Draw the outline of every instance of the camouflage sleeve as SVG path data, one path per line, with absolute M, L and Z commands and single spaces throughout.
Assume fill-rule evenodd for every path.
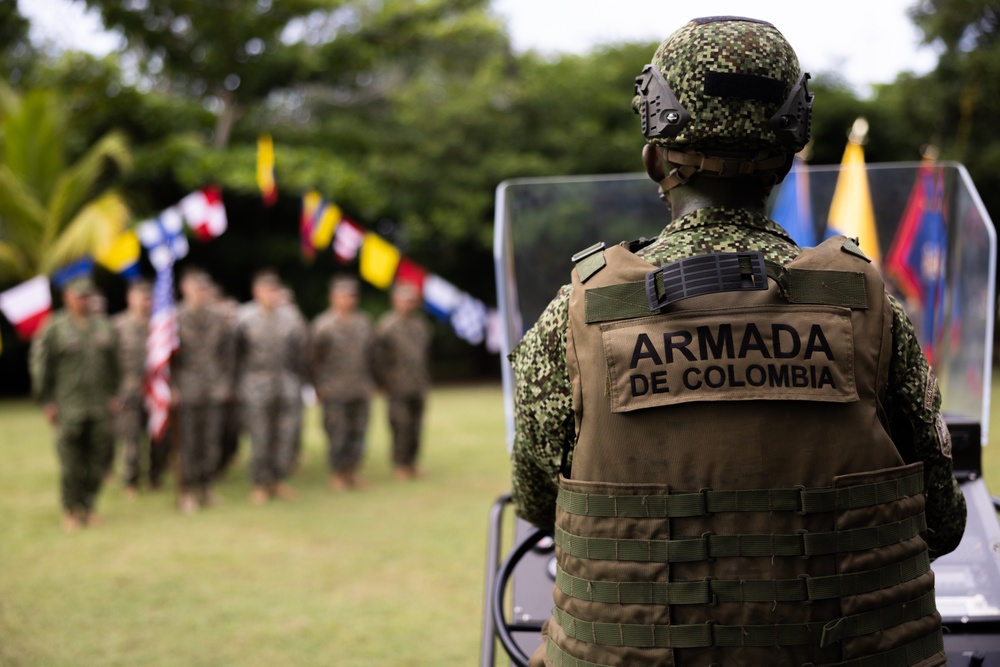
M 29 352 L 29 366 L 32 383 L 32 393 L 39 402 L 43 404 L 51 402 L 53 389 L 51 352 L 53 332 L 53 328 L 50 321 L 32 341 Z
M 956 548 L 963 534 L 966 520 L 966 506 L 963 494 L 954 477 L 950 435 L 940 411 L 941 399 L 938 382 L 921 349 L 912 324 L 899 302 L 890 296 L 893 315 L 892 329 L 893 351 L 889 372 L 889 382 L 885 406 L 894 442 L 907 463 L 922 461 L 924 465 L 929 550 L 932 559 L 950 552 Z
M 567 342 L 569 286 L 564 286 L 510 355 L 515 381 L 515 436 L 512 457 L 512 494 L 516 514 L 542 529 L 553 530 L 558 477 L 565 453 L 570 453 L 575 433 L 571 388 L 565 359 Z

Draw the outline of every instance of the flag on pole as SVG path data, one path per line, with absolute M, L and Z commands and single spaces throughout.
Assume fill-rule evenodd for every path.
M 401 256 L 399 250 L 389 242 L 372 232 L 366 232 L 360 252 L 359 272 L 362 278 L 373 285 L 381 289 L 388 289 L 392 284 Z
M 148 431 L 152 440 L 157 441 L 163 438 L 169 423 L 171 396 L 169 363 L 179 343 L 177 331 L 176 314 L 173 291 L 173 261 L 170 261 L 157 269 L 153 293 L 153 301 L 146 348 L 145 400 L 148 416 Z
M 794 156 L 791 170 L 779 187 L 771 217 L 786 230 L 793 240 L 801 247 L 811 247 L 817 245 L 809 191 L 809 175 L 801 158 Z
M 877 265 L 881 263 L 881 253 L 867 176 L 862 142 L 867 132 L 867 123 L 862 119 L 858 119 L 855 123 L 843 155 L 828 218 L 827 237 L 839 234 L 858 239 L 859 246 L 868 258 Z
M 130 229 L 120 233 L 112 243 L 96 256 L 96 261 L 109 270 L 130 279 L 138 277 L 139 271 L 139 262 L 141 255 L 141 249 L 139 239 L 136 233 Z
M 276 203 L 278 195 L 276 184 L 275 157 L 272 137 L 268 134 L 263 134 L 258 137 L 257 166 L 256 172 L 258 186 L 261 192 L 263 200 L 266 206 L 272 206 Z
M 191 193 L 183 198 L 178 204 L 178 208 L 187 224 L 194 232 L 199 241 L 206 241 L 219 236 L 226 231 L 228 225 L 226 211 L 222 199 L 220 190 L 216 187 L 211 186 Z
M 345 264 L 349 263 L 355 259 L 364 240 L 364 232 L 360 226 L 345 217 L 337 226 L 334 234 L 333 247 L 335 255 L 340 262 Z
M 15 328 L 16 332 L 22 339 L 27 340 L 34 335 L 51 311 L 52 306 L 50 284 L 48 277 L 40 275 L 5 291 L 0 294 L 0 310 Z
M 917 321 L 920 341 L 927 359 L 933 363 L 935 344 L 943 326 L 947 243 L 947 230 L 943 200 L 944 186 L 942 169 L 926 158 L 919 169 L 895 237 L 885 262 L 886 272 L 903 296 L 910 312 Z

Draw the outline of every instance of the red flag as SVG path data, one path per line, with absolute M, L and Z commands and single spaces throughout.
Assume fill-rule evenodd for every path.
M 422 267 L 404 256 L 400 261 L 395 277 L 395 282 L 401 284 L 410 284 L 416 286 L 422 294 L 423 290 L 423 284 L 427 271 Z
M 227 229 L 227 217 L 220 190 L 216 187 L 212 186 L 192 193 L 183 198 L 178 205 L 182 215 L 190 228 L 194 231 L 199 240 L 206 241 L 221 235 Z
M 28 340 L 34 335 L 51 311 L 51 296 L 49 280 L 46 276 L 38 276 L 0 294 L 0 310 L 14 326 L 19 336 L 23 339 Z

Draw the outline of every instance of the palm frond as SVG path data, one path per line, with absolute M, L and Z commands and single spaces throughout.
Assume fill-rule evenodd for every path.
M 0 164 L 0 239 L 21 248 L 25 254 L 33 254 L 38 252 L 43 244 L 46 211 L 24 182 L 13 173 L 6 165 Z
M 31 267 L 31 262 L 18 247 L 10 243 L 4 241 L 0 241 L 0 285 L 13 281 L 25 280 L 33 277 L 34 272 Z
M 47 237 L 54 238 L 87 201 L 95 194 L 95 190 L 110 161 L 122 170 L 131 167 L 131 157 L 125 137 L 121 132 L 111 132 L 105 135 L 86 152 L 81 158 L 71 165 L 59 176 L 47 205 L 49 215 Z
M 83 207 L 54 240 L 42 259 L 40 269 L 47 273 L 107 246 L 126 228 L 130 218 L 130 212 L 122 195 L 118 191 L 110 190 L 102 194 Z

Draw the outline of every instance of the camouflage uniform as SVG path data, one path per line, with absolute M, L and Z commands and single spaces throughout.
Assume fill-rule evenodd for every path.
M 126 486 L 138 487 L 141 476 L 143 449 L 148 447 L 148 477 L 151 487 L 157 488 L 166 469 L 169 449 L 164 443 L 150 443 L 146 437 L 147 413 L 144 402 L 144 386 L 148 321 L 129 312 L 125 311 L 114 316 L 111 320 L 116 333 L 119 365 L 121 372 L 121 380 L 118 390 L 120 409 L 117 416 L 117 432 L 124 442 L 124 465 L 123 480 Z
M 375 354 L 376 376 L 379 386 L 387 393 L 389 417 L 393 440 L 393 462 L 396 466 L 412 468 L 419 454 L 422 419 L 430 384 L 429 356 L 431 337 L 431 329 L 426 317 L 416 311 L 405 317 L 390 311 L 381 317 L 376 327 L 376 350 Z
M 296 438 L 302 403 L 301 393 L 306 339 L 306 330 L 301 320 L 277 309 L 269 312 L 254 302 L 242 306 L 235 332 L 236 368 L 236 388 L 241 405 L 244 423 L 250 435 L 252 451 L 250 469 L 252 482 L 257 486 L 266 486 L 280 482 L 288 475 L 295 461 Z
M 558 474 L 571 461 L 575 432 L 571 389 L 565 360 L 570 288 L 567 284 L 560 291 L 509 357 L 515 374 L 515 440 L 513 452 L 513 495 L 517 513 L 532 524 L 551 530 L 553 526 Z M 940 420 L 941 399 L 937 381 L 920 348 L 912 325 L 899 303 L 891 297 L 893 347 L 885 409 L 893 439 L 906 462 L 923 461 L 925 466 L 928 540 L 932 557 L 956 548 L 964 530 L 966 509 L 964 498 L 953 476 L 949 437 Z M 654 243 L 636 254 L 658 267 L 689 256 L 718 252 L 761 251 L 769 261 L 783 264 L 795 257 L 799 249 L 779 224 L 745 209 L 705 208 L 670 222 Z
M 44 330 L 33 343 L 31 353 L 31 367 L 34 393 L 43 404 L 53 403 L 57 408 L 57 447 L 61 470 L 61 499 L 63 508 L 68 512 L 91 513 L 102 483 L 109 454 L 114 449 L 109 404 L 119 385 L 119 371 L 114 330 L 106 316 L 89 315 L 85 329 L 78 326 L 65 311 L 60 311 L 54 315 Z
M 324 426 L 329 440 L 329 465 L 332 471 L 350 471 L 356 468 L 362 459 L 365 436 L 368 424 L 370 402 L 374 387 L 372 372 L 374 337 L 371 318 L 367 313 L 355 312 L 347 316 L 336 313 L 332 309 L 323 312 L 312 323 L 310 334 L 309 359 L 309 373 L 324 411 Z
M 195 308 L 182 303 L 177 315 L 179 347 L 173 356 L 172 367 L 172 381 L 178 401 L 179 450 L 181 485 L 186 490 L 207 489 L 217 472 L 221 451 L 224 403 L 231 392 L 232 364 L 232 331 L 224 315 L 209 306 Z

